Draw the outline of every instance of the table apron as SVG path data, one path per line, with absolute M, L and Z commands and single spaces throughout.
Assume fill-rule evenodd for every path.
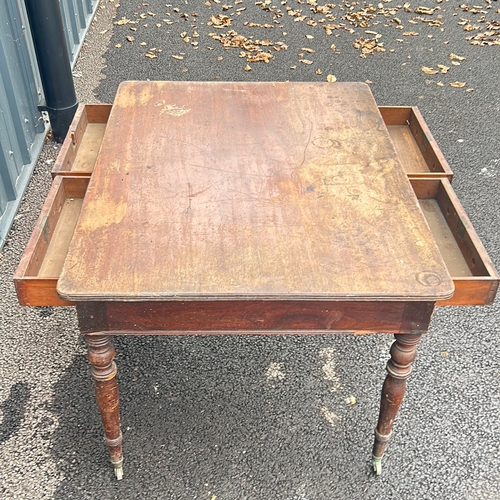
M 80 302 L 76 304 L 81 334 L 152 335 L 269 334 L 388 333 L 427 333 L 434 307 L 434 302 L 409 302 L 331 301 L 295 301 L 291 300 L 271 301 L 247 300 L 243 301 L 180 301 L 126 302 Z

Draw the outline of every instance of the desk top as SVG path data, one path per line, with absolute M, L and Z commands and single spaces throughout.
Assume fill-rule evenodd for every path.
M 398 159 L 371 92 L 365 84 L 341 83 L 124 82 L 119 87 L 94 171 L 57 289 L 62 298 L 73 300 L 172 300 L 263 299 L 400 300 L 430 301 L 451 296 L 454 287 Z

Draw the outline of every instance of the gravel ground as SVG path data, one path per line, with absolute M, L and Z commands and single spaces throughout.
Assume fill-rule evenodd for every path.
M 73 308 L 23 308 L 17 305 L 12 277 L 50 185 L 50 169 L 60 147 L 49 140 L 45 145 L 0 259 L 0 339 L 0 490 L 1 498 L 38 499 L 151 498 L 224 500 L 229 499 L 498 499 L 500 488 L 500 388 L 499 384 L 500 312 L 498 301 L 491 307 L 437 309 L 429 335 L 423 340 L 408 389 L 384 463 L 383 476 L 375 477 L 370 470 L 370 451 L 384 369 L 391 340 L 388 336 L 286 337 L 116 338 L 126 459 L 124 480 L 116 483 L 108 462 L 83 345 L 79 338 Z M 137 2 L 102 1 L 73 73 L 80 102 L 112 102 L 118 84 L 124 79 L 325 81 L 328 74 L 342 81 L 368 81 L 379 105 L 418 105 L 455 174 L 453 185 L 491 257 L 499 266 L 500 108 L 498 46 L 471 45 L 466 38 L 487 32 L 486 22 L 500 22 L 499 3 L 480 0 L 459 2 L 438 2 L 421 0 L 410 7 L 440 8 L 431 15 L 405 11 L 397 2 L 382 2 L 396 11 L 369 19 L 370 11 L 359 14 L 361 5 L 342 3 L 334 9 L 337 26 L 328 37 L 324 28 L 306 23 L 322 16 L 310 13 L 314 3 L 291 0 L 256 6 L 255 1 L 224 2 L 184 0 Z M 232 29 L 248 38 L 273 41 L 270 63 L 248 61 L 239 48 L 225 50 L 209 33 L 221 36 Z M 385 50 L 359 58 L 360 50 L 353 47 L 355 39 L 377 37 L 365 31 L 380 33 Z M 230 27 L 206 26 L 212 16 L 227 15 Z M 425 74 L 421 68 L 439 69 L 438 64 L 449 67 L 448 73 Z M 356 15 L 365 27 L 349 25 L 346 14 Z M 456 67 L 448 55 L 452 53 L 465 57 Z M 139 23 L 114 25 L 121 17 Z M 286 7 L 304 12 L 288 16 Z M 463 87 L 450 87 L 453 82 L 465 82 Z M 269 29 L 247 23 L 275 25 Z M 279 7 L 284 17 L 275 16 Z

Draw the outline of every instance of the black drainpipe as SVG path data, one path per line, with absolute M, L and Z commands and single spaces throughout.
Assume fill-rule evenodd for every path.
M 66 42 L 62 17 L 59 0 L 25 0 L 29 20 L 40 72 L 45 98 L 45 104 L 39 108 L 48 112 L 51 124 L 53 137 L 57 142 L 63 142 L 78 106 L 72 75 L 70 60 Z

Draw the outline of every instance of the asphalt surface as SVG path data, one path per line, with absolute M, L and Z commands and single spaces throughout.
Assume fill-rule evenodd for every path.
M 489 307 L 457 307 L 436 309 L 429 335 L 424 338 L 384 462 L 382 476 L 376 478 L 370 470 L 371 447 L 390 336 L 116 338 L 121 395 L 125 461 L 125 478 L 117 483 L 109 465 L 83 345 L 78 332 L 73 308 L 23 308 L 17 305 L 12 277 L 50 184 L 50 169 L 60 146 L 47 141 L 0 259 L 0 379 L 0 497 L 7 499 L 263 499 L 500 499 L 500 365 L 500 301 Z M 378 105 L 418 105 L 455 174 L 454 188 L 494 262 L 500 268 L 500 127 L 500 99 L 498 45 L 483 45 L 484 37 L 499 40 L 500 5 L 495 1 L 412 1 L 407 13 L 400 2 L 384 2 L 360 13 L 363 3 L 341 3 L 320 14 L 311 12 L 314 2 L 287 1 L 256 5 L 254 1 L 221 2 L 149 0 L 148 5 L 127 0 L 102 3 L 74 71 L 80 102 L 111 102 L 121 80 L 177 80 L 324 81 L 332 74 L 340 81 L 369 81 Z M 229 29 L 251 40 L 270 40 L 272 45 L 250 44 L 250 58 L 259 56 L 256 47 L 273 54 L 268 63 L 248 61 L 239 48 L 226 49 L 213 36 L 234 38 Z M 386 50 L 361 57 L 354 40 L 372 38 Z M 424 74 L 422 66 L 440 71 L 439 64 L 450 68 L 447 73 Z M 437 8 L 431 15 L 413 12 L 418 7 Z M 212 15 L 217 21 L 231 26 L 206 26 Z M 330 36 L 321 25 L 335 23 Z M 139 23 L 115 25 L 122 18 Z M 319 23 L 328 13 L 337 18 Z M 450 59 L 451 52 L 466 59 Z

